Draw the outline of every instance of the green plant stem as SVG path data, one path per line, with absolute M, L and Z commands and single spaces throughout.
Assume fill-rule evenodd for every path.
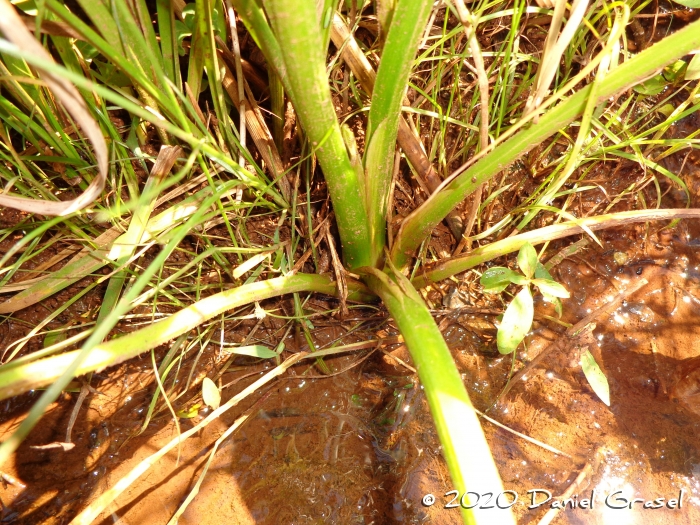
M 425 27 L 433 2 L 425 0 L 402 0 L 396 4 L 384 47 L 373 90 L 366 135 L 367 148 L 364 161 L 365 171 L 365 196 L 369 219 L 372 252 L 372 265 L 376 266 L 383 253 L 386 242 L 386 216 L 401 108 L 420 37 Z
M 334 207 L 346 265 L 350 268 L 371 265 L 370 237 L 366 210 L 364 205 L 357 173 L 350 161 L 335 112 L 329 88 L 329 80 L 325 64 L 325 52 L 322 44 L 315 4 L 312 0 L 301 0 L 291 3 L 284 0 L 269 0 L 264 3 L 278 42 L 292 91 L 292 101 L 310 143 L 322 167 Z
M 358 269 L 364 274 L 364 280 L 372 290 L 380 296 L 395 320 L 410 352 L 426 395 L 441 443 L 454 488 L 461 495 L 467 490 L 500 494 L 504 489 L 474 408 L 471 403 L 453 359 L 440 331 L 423 300 L 407 279 L 399 273 L 394 274 L 398 282 L 391 279 L 387 274 L 372 268 Z M 515 524 L 510 509 L 479 509 L 477 504 L 473 509 L 461 509 L 464 523 Z
M 451 210 L 480 185 L 490 179 L 532 148 L 565 127 L 581 114 L 585 109 L 593 87 L 588 85 L 542 116 L 537 124 L 505 141 L 433 195 L 403 221 L 392 248 L 391 258 L 397 267 L 404 268 L 420 244 Z M 700 21 L 696 21 L 652 46 L 610 72 L 597 86 L 596 105 L 655 75 L 671 62 L 700 47 Z
M 181 335 L 195 328 L 208 320 L 229 310 L 243 305 L 281 295 L 296 292 L 314 292 L 336 295 L 336 285 L 328 276 L 318 275 L 296 274 L 248 284 L 207 297 L 161 321 L 115 339 L 96 345 L 76 370 L 74 375 L 80 375 L 124 362 Z M 11 362 L 0 367 L 0 399 L 5 399 L 32 389 L 41 388 L 54 382 L 73 361 L 81 350 L 76 350 L 41 360 L 16 366 Z M 371 298 L 359 283 L 347 282 L 350 289 L 350 300 L 366 300 Z
M 636 210 L 603 215 L 557 224 L 509 237 L 474 250 L 463 256 L 442 262 L 426 270 L 412 281 L 413 285 L 418 289 L 465 271 L 485 262 L 518 250 L 527 243 L 535 245 L 576 234 L 584 233 L 584 226 L 593 231 L 621 226 L 638 222 L 644 222 L 654 220 L 670 220 L 686 218 L 700 218 L 700 209 L 662 209 L 660 210 Z

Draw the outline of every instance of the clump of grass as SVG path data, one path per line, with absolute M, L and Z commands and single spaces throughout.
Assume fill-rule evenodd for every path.
M 0 26 L 7 39 L 0 42 L 2 142 L 0 172 L 6 191 L 19 195 L 1 202 L 31 212 L 1 234 L 0 241 L 10 244 L 0 261 L 0 293 L 16 293 L 0 305 L 4 317 L 48 298 L 78 282 L 88 283 L 25 337 L 8 345 L 0 369 L 0 395 L 4 398 L 41 387 L 47 388 L 15 433 L 0 446 L 0 466 L 74 377 L 113 365 L 174 340 L 158 369 L 159 390 L 148 413 L 182 395 L 164 385 L 188 348 L 213 346 L 213 329 L 232 320 L 240 306 L 292 293 L 295 315 L 311 348 L 313 341 L 300 293 L 315 292 L 338 296 L 342 312 L 352 300 L 367 304 L 381 298 L 405 338 L 430 405 L 456 489 L 502 490 L 501 483 L 471 403 L 440 332 L 417 289 L 532 244 L 630 222 L 699 216 L 697 210 L 661 210 L 663 185 L 673 184 L 688 193 L 683 181 L 660 162 L 698 140 L 694 137 L 665 138 L 672 125 L 699 108 L 698 83 L 684 80 L 685 55 L 700 46 L 697 21 L 633 57 L 626 47 L 625 25 L 648 3 L 574 3 L 569 13 L 560 1 L 553 10 L 517 2 L 439 3 L 402 0 L 376 4 L 352 1 L 340 12 L 331 2 L 234 1 L 156 2 L 151 13 L 143 0 L 105 4 L 79 0 L 76 11 L 54 0 L 46 0 L 37 7 L 25 2 L 15 3 L 60 64 L 37 44 L 19 21 Z M 597 163 L 612 159 L 638 162 L 648 173 L 602 207 L 582 214 L 574 208 L 578 194 L 601 187 L 587 177 Z M 241 22 L 267 61 L 267 83 L 256 74 L 273 116 L 266 118 L 253 91 L 253 70 L 246 76 L 237 30 Z M 431 261 L 430 232 L 445 218 L 454 237 L 455 259 Z M 104 282 L 106 287 L 100 308 L 60 326 L 59 315 Z M 462 508 L 465 522 L 512 523 L 512 515 Z M 312 200 L 317 161 L 332 203 L 333 215 Z M 117 338 L 109 336 L 135 312 L 148 316 L 149 325 Z M 294 107 L 296 152 L 284 138 L 285 95 Z M 236 350 L 281 360 L 282 347 L 252 350 L 248 340 Z M 608 213 L 625 196 L 636 197 L 640 210 Z M 405 157 L 420 190 L 407 192 L 401 172 Z M 280 373 L 296 359 L 314 357 L 323 372 L 322 352 L 288 358 Z M 669 91 L 666 97 L 649 98 L 654 80 Z M 28 353 L 25 345 L 43 335 L 46 348 Z M 332 274 L 303 274 L 306 261 Z M 267 238 L 251 229 L 268 216 Z M 0 13 L 17 18 L 13 5 L 2 0 Z M 409 207 L 396 206 L 399 191 L 413 201 Z M 86 511 L 85 517 L 100 514 L 100 503 Z M 671 64 L 662 81 L 653 76 Z M 644 188 L 655 187 L 655 203 Z M 532 183 L 541 168 L 547 175 Z M 329 227 L 337 225 L 339 242 Z

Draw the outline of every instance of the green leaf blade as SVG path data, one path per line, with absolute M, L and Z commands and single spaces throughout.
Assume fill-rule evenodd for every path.
M 684 6 L 687 7 L 695 9 L 700 8 L 700 0 L 673 0 L 674 2 Z
M 547 269 L 542 263 L 538 262 L 537 265 L 534 276 L 537 279 L 547 279 L 551 281 L 555 281 L 554 280 L 550 273 Z
M 512 281 L 518 277 L 518 274 L 512 270 L 504 267 L 493 267 L 487 269 L 482 275 L 480 279 L 480 284 L 484 287 L 484 291 L 488 293 L 499 293 L 505 289 Z
M 700 79 L 700 52 L 697 52 L 690 61 L 685 72 L 684 80 L 688 81 Z
M 239 355 L 243 355 L 265 359 L 273 358 L 278 357 L 278 354 L 273 350 L 261 345 L 248 345 L 250 346 L 234 347 L 236 348 L 224 349 L 227 351 Z
M 214 410 L 218 409 L 220 405 L 221 398 L 221 394 L 218 388 L 214 382 L 210 378 L 204 377 L 202 384 L 202 398 L 205 404 Z
M 526 243 L 519 251 L 517 259 L 519 267 L 524 274 L 528 279 L 532 278 L 536 271 L 538 262 L 537 254 L 534 248 L 530 243 Z
M 593 356 L 588 349 L 581 355 L 581 365 L 585 376 L 589 384 L 595 393 L 603 403 L 610 407 L 610 398 L 609 385 L 606 377 Z
M 570 294 L 563 285 L 553 280 L 545 279 L 534 279 L 530 282 L 536 286 L 537 286 L 541 293 L 546 296 L 551 296 L 559 298 L 569 298 Z
M 503 319 L 498 329 L 497 338 L 497 346 L 501 354 L 508 354 L 514 351 L 524 339 L 531 327 L 534 316 L 534 310 L 533 299 L 529 287 L 524 287 L 515 297 L 506 310 L 504 314 Z

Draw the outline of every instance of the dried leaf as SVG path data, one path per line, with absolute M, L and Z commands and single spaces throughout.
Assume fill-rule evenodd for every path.
M 44 445 L 40 445 L 30 446 L 31 449 L 44 451 L 47 450 L 60 450 L 64 452 L 70 451 L 75 447 L 75 443 L 59 442 L 55 442 Z

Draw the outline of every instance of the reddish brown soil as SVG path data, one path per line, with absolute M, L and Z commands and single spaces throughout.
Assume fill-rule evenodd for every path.
M 591 390 L 578 366 L 565 356 L 551 356 L 488 413 L 506 426 L 548 444 L 572 457 L 558 456 L 484 421 L 484 426 L 506 488 L 519 496 L 513 508 L 521 523 L 538 523 L 552 502 L 530 511 L 528 490 L 548 490 L 556 501 L 587 465 L 591 474 L 573 491 L 579 501 L 595 493 L 593 509 L 568 510 L 556 517 L 556 523 L 585 524 L 660 523 L 694 523 L 700 520 L 700 490 L 694 476 L 700 471 L 700 421 L 698 347 L 700 300 L 700 273 L 691 231 L 658 236 L 645 243 L 639 231 L 602 234 L 605 250 L 590 248 L 557 266 L 555 275 L 573 294 L 565 304 L 565 320 L 575 322 L 605 303 L 611 295 L 643 276 L 650 282 L 609 317 L 600 318 L 588 344 L 610 382 L 611 406 L 607 408 Z M 451 487 L 426 405 L 416 378 L 405 368 L 377 355 L 347 372 L 328 379 L 301 379 L 308 365 L 297 365 L 288 377 L 270 385 L 271 394 L 248 422 L 223 444 L 181 523 L 459 523 L 458 509 L 445 509 Z M 155 418 L 144 433 L 136 436 L 153 389 L 150 359 L 144 357 L 92 382 L 103 395 L 89 396 L 74 428 L 75 449 L 69 452 L 31 450 L 30 446 L 61 440 L 77 394 L 65 394 L 26 441 L 6 471 L 27 486 L 6 485 L 2 492 L 4 523 L 67 523 L 78 511 L 177 433 L 166 412 Z M 179 464 L 175 451 L 154 466 L 110 506 L 100 523 L 166 524 L 196 482 L 213 442 L 259 395 L 255 395 L 206 430 L 183 443 Z M 503 387 L 511 359 L 492 353 L 493 317 L 465 313 L 442 325 L 476 407 L 486 410 Z M 619 490 L 624 498 L 673 499 L 683 490 L 682 509 L 643 509 L 643 501 L 620 511 L 605 505 L 605 498 Z M 35 394 L 4 402 L 2 436 L 16 428 Z M 555 325 L 536 322 L 529 344 L 529 358 L 557 338 Z M 319 323 L 314 334 L 320 346 L 345 332 L 337 323 Z M 327 360 L 333 371 L 342 369 L 359 357 L 354 355 Z M 224 380 L 250 373 L 252 365 L 241 362 Z M 242 380 L 224 392 L 226 399 L 258 376 Z M 287 350 L 304 349 L 299 337 L 288 336 Z M 205 410 L 192 420 L 180 419 L 183 431 L 202 418 Z M 429 508 L 420 502 L 430 492 L 437 502 Z M 627 254 L 626 265 L 615 263 L 615 252 Z M 348 343 L 372 336 L 366 333 L 345 339 Z

